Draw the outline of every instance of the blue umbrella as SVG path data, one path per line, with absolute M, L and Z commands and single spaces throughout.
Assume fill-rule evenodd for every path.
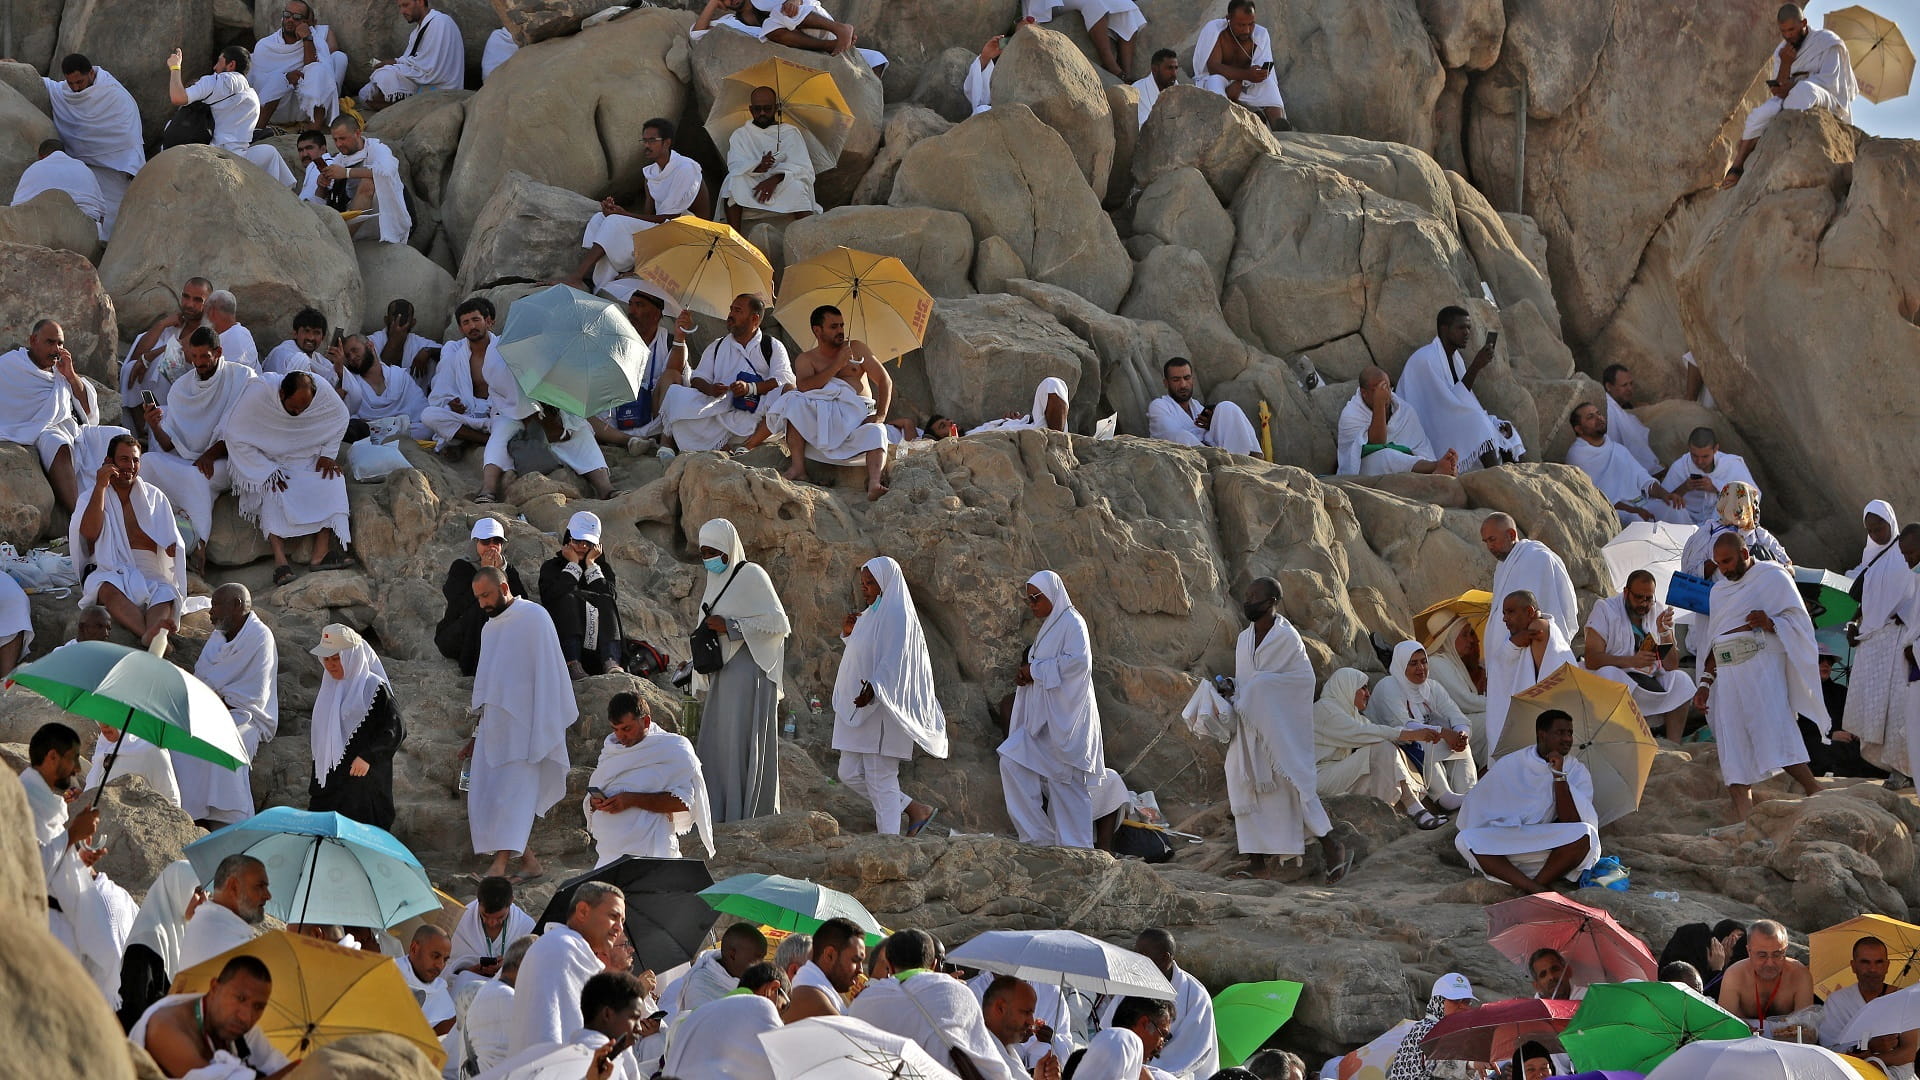
M 563 285 L 556 285 L 513 302 L 497 346 L 525 396 L 576 416 L 590 416 L 638 398 L 650 352 L 619 305 Z
M 220 862 L 233 854 L 250 855 L 265 864 L 271 896 L 266 912 L 286 922 L 384 928 L 440 908 L 440 903 L 419 860 L 389 832 L 328 812 L 313 812 L 275 806 L 237 824 L 229 825 L 187 846 L 183 853 L 203 880 L 210 880 Z

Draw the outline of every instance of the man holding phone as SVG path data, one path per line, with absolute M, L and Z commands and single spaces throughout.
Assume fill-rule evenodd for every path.
M 1208 22 L 1196 39 L 1193 67 L 1196 86 L 1225 96 L 1242 106 L 1259 112 L 1273 131 L 1292 131 L 1274 73 L 1274 58 L 1269 30 L 1257 24 L 1254 0 L 1229 0 L 1226 17 Z
M 492 1075 L 511 1076 L 518 1080 L 582 1080 L 641 1080 L 643 1070 L 631 1050 L 647 1017 L 642 986 L 634 976 L 623 972 L 602 972 L 587 979 L 578 999 L 584 1026 L 572 1032 L 564 1042 L 535 1045 L 495 1067 Z
M 1601 600 L 1591 611 L 1585 631 L 1584 666 L 1602 676 L 1629 686 L 1640 711 L 1653 723 L 1664 717 L 1664 737 L 1677 743 L 1684 730 L 1688 712 L 1696 688 L 1688 673 L 1679 670 L 1679 653 L 1673 643 L 1674 610 L 1655 598 L 1655 578 L 1645 569 L 1632 571 L 1621 594 Z
M 1465 308 L 1449 305 L 1436 314 L 1436 338 L 1409 356 L 1402 372 L 1398 392 L 1417 415 L 1434 451 L 1455 453 L 1461 472 L 1518 460 L 1526 453 L 1524 443 L 1512 424 L 1485 411 L 1474 392 L 1474 383 L 1496 356 L 1497 331 L 1490 331 L 1470 362 L 1461 355 L 1473 336 L 1472 316 Z

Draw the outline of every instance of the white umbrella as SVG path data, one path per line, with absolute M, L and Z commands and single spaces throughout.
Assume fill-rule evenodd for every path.
M 1762 1038 L 1696 1041 L 1680 1048 L 1646 1076 L 1646 1080 L 1859 1080 L 1860 1074 L 1837 1054 L 1821 1046 L 1783 1042 Z
M 1063 984 L 1089 993 L 1175 1000 L 1176 994 L 1168 979 L 1147 958 L 1072 930 L 1046 930 L 1038 931 L 987 931 L 951 952 L 948 958 L 954 965 L 1008 975 L 1030 981 Z
M 1883 995 L 1868 1003 L 1857 1013 L 1835 1041 L 1843 1046 L 1855 1046 L 1880 1035 L 1900 1033 L 1920 1028 L 1920 985 Z
M 1655 596 L 1664 597 L 1673 572 L 1679 568 L 1685 544 L 1696 532 L 1698 526 L 1640 521 L 1628 525 L 1602 548 L 1602 554 L 1608 565 L 1614 590 L 1623 591 L 1628 576 L 1635 570 L 1646 569 L 1655 576 Z
M 958 1075 L 941 1065 L 917 1043 L 848 1016 L 820 1016 L 758 1034 L 774 1076 L 787 1080 L 956 1080 Z

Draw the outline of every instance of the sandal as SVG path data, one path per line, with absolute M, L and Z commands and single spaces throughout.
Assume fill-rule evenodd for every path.
M 1340 855 L 1340 861 L 1328 869 L 1325 875 L 1325 883 L 1330 886 L 1337 885 L 1346 877 L 1355 860 L 1355 854 L 1349 846 L 1335 842 L 1335 849 Z
M 273 586 L 282 586 L 292 581 L 296 575 L 294 568 L 289 564 L 283 564 L 277 566 L 273 572 L 272 581 Z
M 924 830 L 938 815 L 939 811 L 937 807 L 931 808 L 927 817 L 909 826 L 904 833 L 908 837 L 918 837 Z
M 1726 190 L 1735 186 L 1744 174 L 1744 166 L 1734 166 L 1729 168 L 1724 178 L 1718 185 L 1718 190 Z
M 320 572 L 355 568 L 361 565 L 359 560 L 349 552 L 333 552 L 322 562 L 310 564 L 308 568 L 310 572 Z
M 499 501 L 497 496 L 484 492 L 479 492 L 471 497 L 471 501 L 477 504 L 493 504 Z
M 1422 806 L 1417 813 L 1410 817 L 1421 831 L 1431 831 L 1447 824 L 1450 819 L 1445 815 L 1435 814 Z

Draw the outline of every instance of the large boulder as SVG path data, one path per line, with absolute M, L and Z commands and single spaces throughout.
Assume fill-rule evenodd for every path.
M 890 62 L 882 75 L 888 101 L 907 99 L 944 64 L 947 52 L 963 50 L 970 56 L 976 55 L 987 38 L 1007 33 L 1018 13 L 1006 0 L 948 0 L 937 5 L 896 3 L 891 0 L 841 0 L 830 8 L 836 16 L 856 26 L 861 47 L 871 47 L 885 54 Z M 941 110 L 949 119 L 960 120 L 966 112 L 954 115 Z M 949 83 L 957 95 L 959 79 L 952 79 Z
M 1233 218 L 1220 203 L 1198 169 L 1185 167 L 1163 174 L 1140 192 L 1133 213 L 1134 236 L 1130 247 L 1149 236 L 1161 243 L 1185 246 L 1199 252 L 1205 259 L 1217 290 L 1224 282 L 1234 244 L 1235 226 Z
M 29 245 L 75 252 L 90 262 L 98 259 L 103 246 L 99 238 L 98 224 L 81 211 L 67 192 L 49 189 L 25 203 L 0 208 L 0 243 Z
M 21 175 L 38 158 L 38 148 L 41 142 L 56 137 L 55 128 L 49 115 L 9 84 L 0 83 L 0 192 L 6 193 L 8 203 Z
M 11 544 L 19 552 L 29 551 L 52 524 L 56 506 L 51 487 L 42 473 L 37 453 L 32 447 L 0 442 L 0 542 Z
M 22 1071 L 40 1075 L 82 1076 L 104 1080 L 133 1080 L 135 1075 L 123 1031 L 105 999 L 72 954 L 49 933 L 44 916 L 35 918 L 22 913 L 0 920 L 0 999 L 10 1003 L 0 1019 L 0 1034 L 13 1061 L 32 1064 Z
M 457 300 L 453 275 L 409 245 L 362 241 L 353 246 L 362 281 L 360 320 L 361 333 L 370 333 L 382 327 L 388 302 L 396 298 L 406 298 L 413 302 L 418 326 L 440 326 L 451 314 Z
M 0 773 L 0 824 L 0 886 L 0 924 L 36 923 L 44 929 L 47 912 L 46 886 L 32 813 L 23 787 L 11 776 Z M 10 697 L 18 699 L 29 695 L 23 688 L 4 691 Z M 0 452 L 16 448 L 0 446 Z
M 858 204 L 883 204 L 888 201 L 899 166 L 912 146 L 925 138 L 945 133 L 953 124 L 938 111 L 915 104 L 889 105 L 886 114 L 881 146 L 866 174 L 852 195 L 851 202 Z
M 330 27 L 332 46 L 349 56 L 344 94 L 359 88 L 369 76 L 374 58 L 390 60 L 403 50 L 412 28 L 391 0 L 333 0 L 318 9 L 324 24 Z M 487 37 L 502 23 L 490 0 L 434 0 L 433 7 L 451 14 L 462 35 L 467 70 L 475 77 Z M 252 5 L 254 40 L 280 30 L 279 6 L 256 2 Z
M 11 10 L 14 39 L 12 56 L 23 66 L 30 66 L 41 72 L 52 72 L 57 79 L 59 57 L 55 52 L 61 12 L 66 0 L 17 0 Z
M 1069 430 L 1090 431 L 1099 403 L 1099 359 L 1083 341 L 1029 301 L 1008 295 L 981 295 L 944 301 L 936 305 L 928 328 L 925 348 L 920 355 L 932 393 L 931 410 L 954 418 L 964 429 L 1011 413 L 1023 415 L 1030 410 L 1039 380 L 1059 376 L 1069 388 Z
M 681 116 L 687 105 L 686 83 L 691 77 L 685 33 L 689 18 L 685 13 L 648 9 L 635 11 L 572 36 L 537 43 L 517 53 L 513 65 L 501 67 L 473 98 L 468 109 L 488 122 L 465 125 L 444 197 L 444 223 L 456 251 L 464 251 L 480 212 L 507 173 L 518 170 L 537 181 L 578 192 L 596 200 L 609 195 L 631 201 L 643 188 L 641 130 L 647 118 Z
M 0 82 L 13 88 L 44 114 L 51 118 L 51 98 L 38 66 L 16 60 L 0 60 Z M 59 78 L 57 66 L 51 69 L 54 78 Z M 55 27 L 50 23 L 46 31 L 50 36 Z
M 957 211 L 969 218 L 976 240 L 995 235 L 1005 241 L 1022 262 L 1028 277 L 1068 288 L 1103 308 L 1116 309 L 1132 279 L 1132 261 L 1090 187 L 1061 179 L 1080 175 L 1072 152 L 1060 135 L 1020 104 L 976 115 L 948 132 L 918 143 L 901 166 L 890 201 L 894 206 L 925 206 Z
M 1116 418 L 1120 434 L 1147 435 L 1146 408 L 1164 392 L 1163 363 L 1169 357 L 1187 355 L 1185 340 L 1169 325 L 1154 321 L 1139 321 L 1106 312 L 1069 290 L 1022 278 L 1007 281 L 1006 291 L 1034 303 L 1091 346 L 1100 359 L 1104 400 Z
M 842 246 L 858 250 L 899 258 L 933 297 L 962 298 L 974 293 L 968 275 L 975 243 L 967 218 L 955 212 L 914 207 L 848 205 L 797 221 L 787 228 L 783 244 L 788 267 Z
M 375 1033 L 350 1036 L 331 1043 L 305 1058 L 288 1076 L 288 1080 L 433 1080 L 440 1075 L 426 1054 L 416 1045 L 395 1035 Z
M 1039 25 L 1023 25 L 1009 40 L 992 76 L 993 103 L 997 108 L 1022 103 L 1066 140 L 1079 168 L 1097 198 L 1105 199 L 1115 150 L 1112 111 L 1097 68 L 1064 35 Z
M 1146 188 L 1166 172 L 1189 167 L 1199 171 L 1224 203 L 1233 199 L 1249 169 L 1260 158 L 1280 153 L 1277 139 L 1250 113 L 1219 95 L 1195 87 L 1178 85 L 1163 91 L 1139 135 L 1133 158 L 1132 176 L 1137 187 Z
M 111 822 L 112 840 L 96 868 L 130 889 L 141 889 L 154 880 L 167 865 L 184 857 L 183 848 L 206 834 L 175 802 L 155 791 L 139 775 L 111 776 L 100 793 L 99 805 L 103 822 Z M 93 748 L 94 756 L 111 753 L 111 746 L 103 741 Z
M 0 279 L 8 283 L 0 293 L 0 346 L 10 348 L 25 341 L 35 323 L 44 318 L 53 318 L 60 323 L 77 371 L 100 382 L 117 385 L 117 328 L 115 307 L 93 265 L 74 252 L 0 241 Z
M 594 201 L 575 192 L 536 181 L 524 173 L 508 172 L 477 215 L 462 260 L 454 294 L 462 299 L 474 291 L 508 283 L 552 280 L 569 275 L 579 264 L 583 253 L 581 243 L 587 222 L 599 210 Z
M 55 58 L 81 52 L 97 67 L 104 67 L 127 88 L 139 105 L 143 126 L 152 133 L 174 112 L 168 96 L 169 75 L 166 62 L 170 48 L 183 49 L 182 78 L 189 83 L 210 72 L 214 55 L 213 24 L 214 0 L 183 0 L 160 4 L 128 5 L 115 0 L 66 0 L 61 10 Z
M 493 0 L 493 6 L 501 23 L 513 36 L 515 41 L 522 46 L 550 38 L 576 33 L 584 20 L 615 4 L 615 0 Z
M 293 313 L 312 306 L 327 316 L 330 325 L 359 325 L 362 283 L 346 228 L 336 213 L 304 203 L 248 161 L 208 146 L 183 146 L 167 150 L 150 161 L 129 186 L 114 233 L 100 267 L 100 278 L 128 327 L 143 327 L 175 305 L 176 291 L 188 276 L 200 275 L 235 293 L 242 311 L 262 313 L 248 324 L 263 347 L 290 336 Z M 197 220 L 222 222 L 221 229 L 182 229 L 177 225 L 179 206 L 194 206 Z M 273 237 L 273 243 L 234 243 L 235 237 Z

